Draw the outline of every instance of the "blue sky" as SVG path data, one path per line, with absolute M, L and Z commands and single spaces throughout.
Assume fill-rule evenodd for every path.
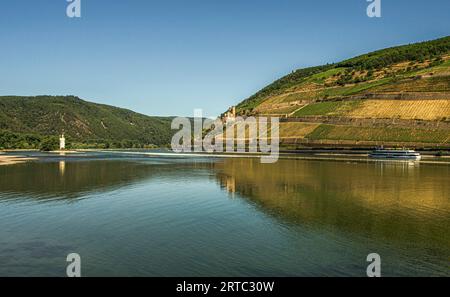
M 2 0 L 0 4 L 0 95 L 76 95 L 86 100 L 128 108 L 149 115 L 192 115 L 195 108 L 203 108 L 207 116 L 214 116 L 251 95 L 269 83 L 295 69 L 337 61 L 384 47 L 432 39 L 450 35 L 450 0 L 382 0 L 382 19 L 371 19 L 366 16 L 367 0 L 160 0 L 82 0 L 82 19 L 70 19 L 66 15 L 67 0 Z

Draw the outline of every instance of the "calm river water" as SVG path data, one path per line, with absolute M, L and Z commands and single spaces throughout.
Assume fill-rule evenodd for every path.
M 367 254 L 378 253 L 382 259 L 382 274 L 386 276 L 450 276 L 450 166 L 410 163 L 293 160 L 283 160 L 271 165 L 260 164 L 259 159 L 229 159 L 122 156 L 99 154 L 60 157 L 41 154 L 39 161 L 24 164 L 0 167 L 0 276 L 65 276 L 67 254 L 76 252 L 81 256 L 83 276 L 366 276 Z

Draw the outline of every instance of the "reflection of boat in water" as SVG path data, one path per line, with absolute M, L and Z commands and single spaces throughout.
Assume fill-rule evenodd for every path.
M 421 160 L 421 154 L 413 150 L 391 150 L 379 149 L 370 153 L 368 157 L 376 159 L 403 160 Z

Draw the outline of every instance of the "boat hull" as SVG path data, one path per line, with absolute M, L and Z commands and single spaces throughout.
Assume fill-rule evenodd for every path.
M 401 151 L 379 150 L 377 151 L 373 151 L 370 155 L 369 153 L 369 157 L 374 159 L 391 160 L 421 160 L 421 157 L 422 158 L 420 154 L 414 151 Z

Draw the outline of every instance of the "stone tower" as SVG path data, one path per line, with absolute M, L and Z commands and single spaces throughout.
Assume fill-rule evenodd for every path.
M 65 140 L 64 133 L 63 133 L 60 138 L 60 150 L 65 150 L 65 144 L 66 146 Z

